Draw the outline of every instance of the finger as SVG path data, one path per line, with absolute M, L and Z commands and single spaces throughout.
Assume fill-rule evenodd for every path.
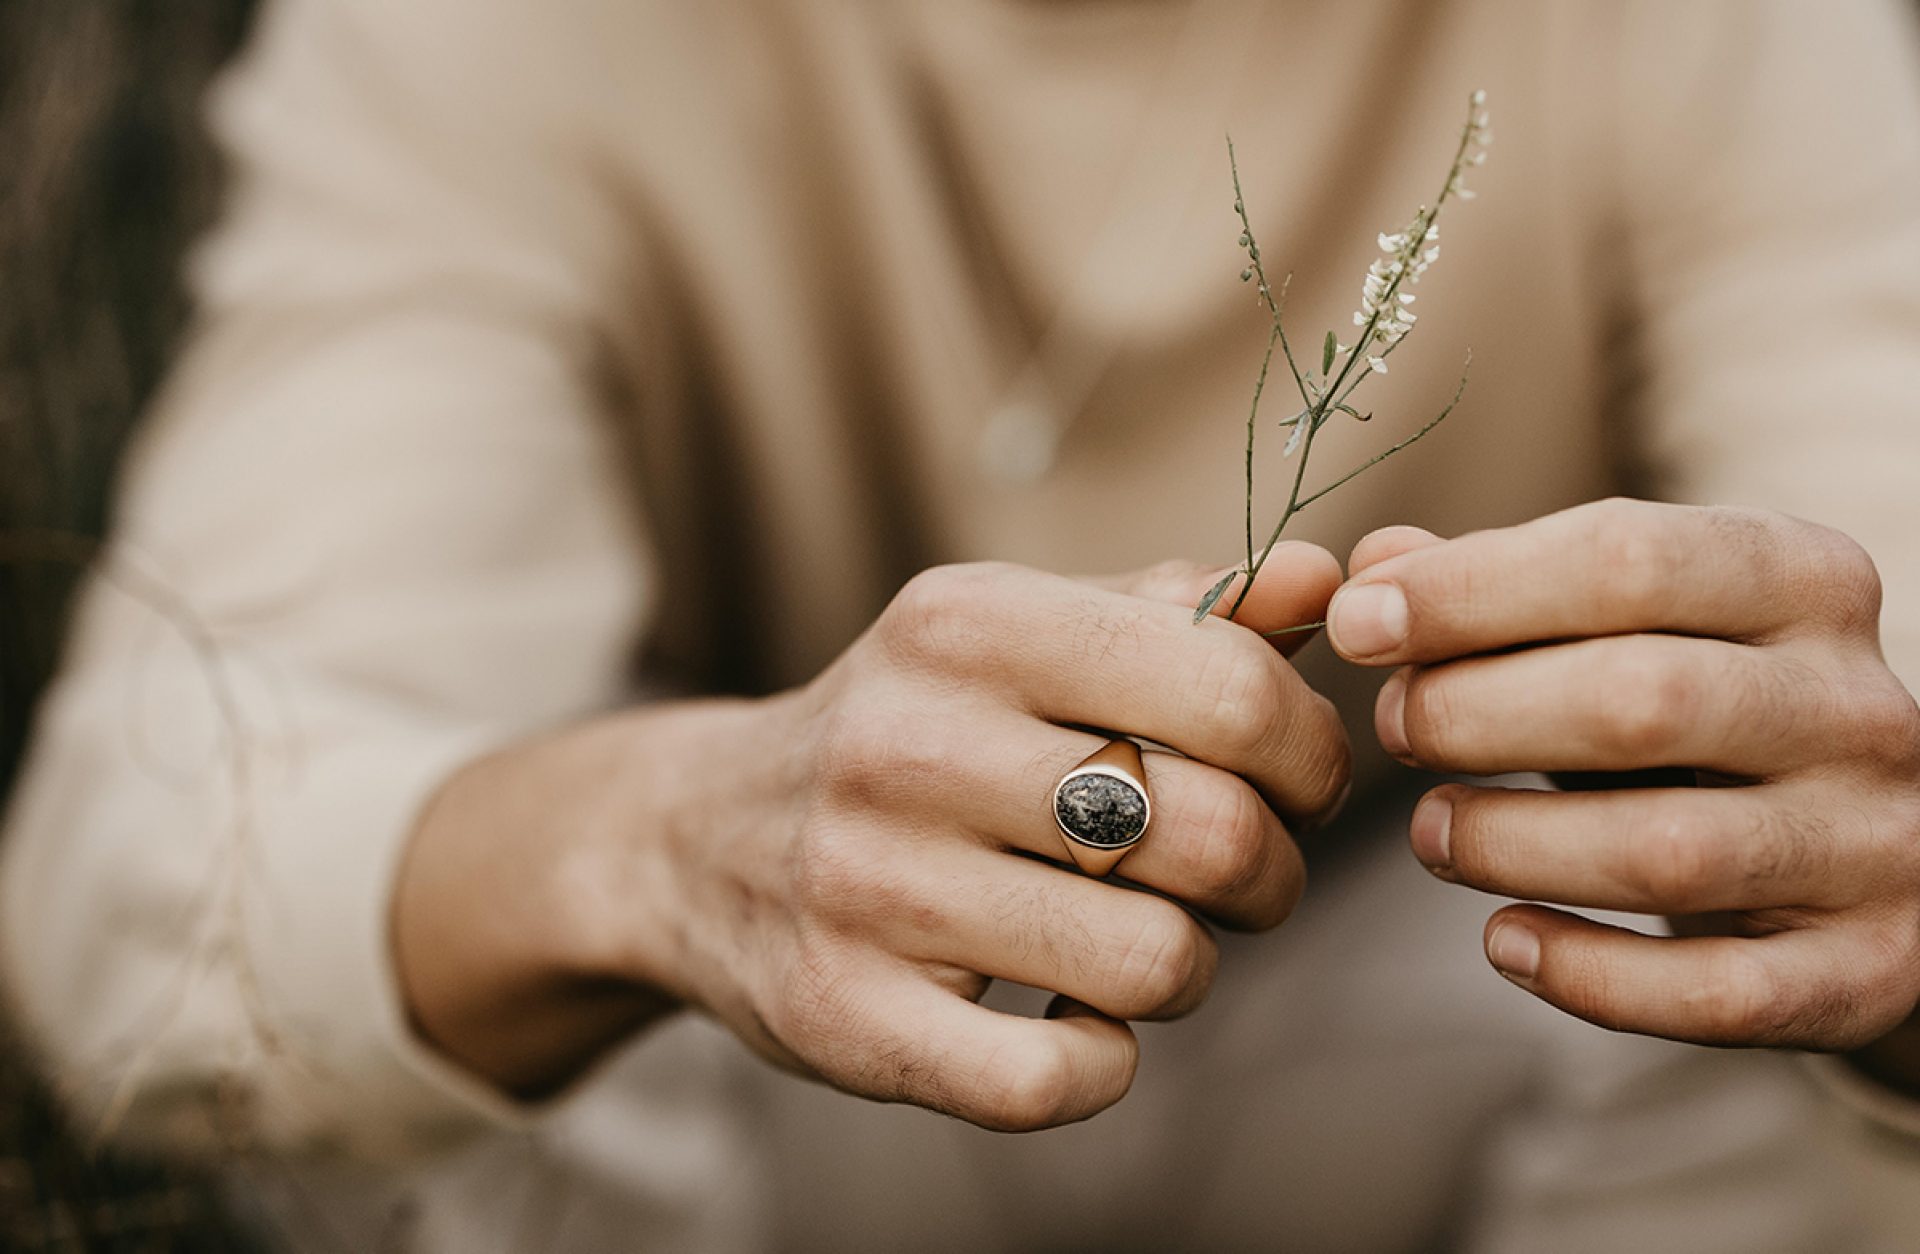
M 1856 544 L 1825 528 L 1765 512 L 1613 500 L 1581 506 L 1511 528 L 1476 533 L 1379 561 L 1339 590 L 1329 610 L 1333 647 L 1350 660 L 1378 665 L 1452 658 L 1536 641 L 1658 630 L 1760 642 L 1807 623 L 1869 625 L 1877 613 L 1878 583 L 1871 564 Z
M 1032 1131 L 1084 1120 L 1116 1103 L 1129 1089 L 1138 1061 L 1138 1045 L 1128 1025 L 1082 1008 L 1039 1020 L 987 1010 L 907 971 L 865 985 L 861 995 L 834 996 L 820 1009 L 825 1035 L 813 1065 L 826 1079 L 861 1096 L 922 1106 L 995 1131 Z
M 1756 779 L 1828 759 L 1843 718 L 1833 691 L 1814 672 L 1774 651 L 1714 640 L 1643 634 L 1587 640 L 1404 670 L 1388 680 L 1376 703 L 1376 729 L 1384 748 L 1402 760 L 1434 770 L 1486 775 L 1512 771 L 1609 771 L 1678 765 Z
M 1227 927 L 1262 931 L 1280 924 L 1298 903 L 1306 881 L 1301 853 L 1278 816 L 1245 780 L 1209 765 L 1170 754 L 1148 752 L 1142 756 L 1153 807 L 1150 827 L 1116 870 L 1116 875 L 1176 898 Z M 1013 732 L 991 738 L 1004 751 L 977 755 L 951 782 L 971 800 L 972 828 L 998 844 L 1063 862 L 1068 856 L 1050 807 L 1057 780 L 1103 743 L 1095 736 L 1049 728 L 1037 734 Z
M 920 576 L 890 606 L 878 636 L 907 673 L 929 674 L 948 697 L 955 691 L 1012 706 L 1046 721 L 1138 736 L 1245 777 L 1283 817 L 1311 822 L 1330 811 L 1341 798 L 1349 778 L 1350 752 L 1343 727 L 1330 702 L 1311 689 L 1279 653 L 1251 631 L 1212 618 L 1196 625 L 1182 606 L 1118 594 L 1020 568 L 995 566 L 944 570 L 938 577 Z
M 1888 994 L 1892 981 L 1879 974 L 1863 975 L 1857 945 L 1837 929 L 1804 929 L 1757 937 L 1653 937 L 1529 904 L 1506 908 L 1489 919 L 1484 938 L 1489 961 L 1508 979 L 1564 1011 L 1604 1027 L 1709 1045 L 1848 1049 L 1876 1038 L 1898 1023 L 1912 1005 Z
M 830 782 L 849 806 L 875 814 L 897 842 L 914 841 L 922 849 L 961 837 L 996 850 L 1017 850 L 1065 863 L 1070 857 L 1051 808 L 1058 780 L 1106 742 L 1096 735 L 1052 725 L 984 702 L 929 719 L 917 705 L 890 700 L 860 708 L 835 737 L 838 763 Z M 1118 868 L 1117 876 L 1167 894 L 1228 927 L 1260 931 L 1280 924 L 1298 902 L 1306 876 L 1299 849 L 1272 808 L 1249 783 L 1234 774 L 1175 754 L 1148 752 L 1142 758 L 1153 808 L 1149 828 Z
M 1338 561 L 1324 547 L 1290 540 L 1276 545 L 1233 619 L 1257 632 L 1279 631 L 1323 620 L 1328 602 L 1342 580 Z M 1213 567 L 1176 559 L 1134 572 L 1086 580 L 1108 590 L 1188 608 L 1195 607 L 1220 579 L 1239 567 Z M 1289 631 L 1270 639 L 1289 657 L 1313 638 L 1314 631 Z M 1225 617 L 1238 600 L 1238 581 L 1214 604 L 1213 616 Z
M 1355 546 L 1349 557 L 1348 568 L 1349 577 L 1356 577 L 1369 568 L 1387 559 L 1442 543 L 1442 538 L 1422 528 L 1404 525 L 1396 525 L 1376 530 L 1363 537 Z
M 878 924 L 891 949 L 904 955 L 1063 994 L 1120 1020 L 1174 1019 L 1196 1008 L 1208 993 L 1218 962 L 1218 946 L 1200 923 L 1170 901 L 1032 862 L 969 850 L 941 860 L 940 874 L 919 881 L 938 890 L 924 893 L 894 919 Z
M 1712 789 L 1664 789 L 1574 794 L 1447 784 L 1423 797 L 1410 822 L 1410 840 L 1417 858 L 1443 879 L 1507 896 L 1603 909 L 1673 915 L 1770 908 L 1839 906 L 1859 901 L 1872 870 L 1854 869 L 1841 854 L 1831 818 L 1797 802 L 1783 786 Z

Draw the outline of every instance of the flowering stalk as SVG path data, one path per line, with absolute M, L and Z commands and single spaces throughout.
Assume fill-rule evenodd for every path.
M 1246 460 L 1245 559 L 1211 588 L 1195 609 L 1194 622 L 1202 622 L 1237 580 L 1245 578 L 1225 617 L 1235 617 L 1259 572 L 1296 513 L 1428 434 L 1453 411 L 1465 390 L 1466 368 L 1454 395 L 1441 412 L 1413 434 L 1316 491 L 1305 492 L 1305 477 L 1316 434 L 1338 413 L 1365 423 L 1372 417 L 1351 405 L 1352 396 L 1371 375 L 1387 373 L 1387 361 L 1419 320 L 1411 308 L 1417 297 L 1410 291 L 1439 256 L 1439 215 L 1449 200 L 1475 197 L 1464 181 L 1468 169 L 1484 163 L 1492 137 L 1485 92 L 1475 90 L 1444 186 L 1431 205 L 1421 207 L 1404 229 L 1377 237 L 1383 255 L 1370 265 L 1353 322 L 1358 332 L 1353 344 L 1342 344 L 1330 330 L 1323 341 L 1319 373 L 1300 367 L 1283 324 L 1288 275 L 1276 292 L 1269 282 L 1242 195 L 1236 154 L 1230 137 L 1227 145 L 1235 193 L 1234 209 L 1243 227 L 1239 242 L 1249 256 L 1241 280 L 1256 283 L 1257 298 L 1270 314 L 1269 333 L 1247 418 Z M 1303 408 L 1279 424 L 1290 429 L 1281 458 L 1300 454 L 1285 510 L 1263 545 L 1256 550 L 1253 520 L 1255 446 L 1259 408 L 1277 347 L 1282 351 Z

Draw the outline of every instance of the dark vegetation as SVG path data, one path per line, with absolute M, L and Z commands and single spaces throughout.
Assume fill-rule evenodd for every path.
M 214 212 L 219 173 L 200 121 L 200 99 L 211 76 L 240 43 L 254 0 L 0 0 L 0 794 L 16 770 L 35 701 L 54 665 L 85 538 L 102 533 L 118 450 L 161 374 L 188 312 L 178 268 L 184 249 Z M 92 1149 L 81 1131 L 63 1126 L 42 1082 L 6 1033 L 0 1033 L 0 1251 L 222 1251 L 249 1249 L 222 1220 L 211 1187 L 187 1172 Z

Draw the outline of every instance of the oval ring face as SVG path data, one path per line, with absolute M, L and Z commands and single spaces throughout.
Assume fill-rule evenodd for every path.
M 1069 773 L 1056 788 L 1054 798 L 1054 810 L 1057 823 L 1067 838 L 1096 849 L 1117 849 L 1138 841 L 1144 833 L 1149 817 L 1148 799 L 1142 787 L 1116 770 L 1095 767 Z

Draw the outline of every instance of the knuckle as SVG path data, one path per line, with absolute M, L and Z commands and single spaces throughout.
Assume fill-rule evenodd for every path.
M 1251 894 L 1262 880 L 1271 863 L 1266 846 L 1271 818 L 1266 805 L 1250 787 L 1233 778 L 1209 790 L 1209 800 L 1203 813 L 1194 858 L 1195 891 L 1205 900 L 1234 900 Z
M 1588 506 L 1582 522 L 1592 545 L 1606 599 L 1622 607 L 1628 616 L 1645 621 L 1665 608 L 1679 557 L 1662 523 L 1660 507 L 1630 498 L 1611 498 Z
M 1806 659 L 1778 648 L 1760 652 L 1741 650 L 1732 655 L 1741 661 L 1728 669 L 1715 684 L 1725 690 L 1726 717 L 1735 724 L 1772 726 L 1782 742 L 1791 742 L 1844 725 L 1838 688 L 1825 670 Z
M 1860 750 L 1875 760 L 1887 763 L 1904 774 L 1910 774 L 1913 768 L 1920 765 L 1920 707 L 1911 693 L 1890 675 L 1856 692 L 1849 701 L 1851 716 L 1848 720 Z
M 1780 894 L 1802 891 L 1804 885 L 1825 883 L 1830 872 L 1829 820 L 1800 812 L 1790 824 L 1771 806 L 1727 799 L 1707 813 L 1688 807 L 1662 807 L 1635 824 L 1627 845 L 1627 878 L 1641 900 L 1668 913 L 1688 913 L 1737 907 L 1777 906 L 1787 899 Z
M 1318 693 L 1312 693 L 1310 702 L 1319 726 L 1314 740 L 1318 750 L 1310 766 L 1310 789 L 1311 811 L 1317 816 L 1330 817 L 1345 802 L 1352 779 L 1352 751 L 1340 713 L 1332 700 Z
M 1732 869 L 1730 875 L 1746 888 L 1750 899 L 1757 900 L 1779 895 L 1781 888 L 1798 889 L 1838 882 L 1834 867 L 1836 835 L 1832 816 L 1804 809 L 1789 819 L 1770 805 L 1752 805 L 1744 824 L 1728 837 L 1731 847 L 1726 859 Z
M 1286 661 L 1251 633 L 1234 633 L 1245 638 L 1217 650 L 1203 667 L 1194 688 L 1198 705 L 1196 722 L 1208 729 L 1204 738 L 1217 749 L 1219 766 L 1273 771 L 1283 779 L 1286 805 L 1310 816 L 1325 813 L 1342 797 L 1351 772 L 1351 754 L 1342 722 L 1331 702 L 1302 685 L 1287 684 Z
M 816 783 L 824 796 L 839 807 L 863 808 L 879 803 L 908 771 L 922 735 L 914 720 L 903 718 L 886 703 L 868 699 L 851 698 L 842 702 L 822 721 L 815 738 L 814 760 Z
M 1177 1006 L 1190 1006 L 1196 984 L 1206 981 L 1211 968 L 1197 926 L 1180 908 L 1157 902 L 1143 913 L 1142 919 L 1119 952 L 1115 972 L 1114 1014 L 1122 1018 L 1148 1018 Z
M 1863 998 L 1863 1017 L 1872 1029 L 1869 1039 L 1883 1034 L 1911 1016 L 1920 1000 L 1920 919 L 1913 910 L 1901 911 L 1889 924 L 1869 935 L 1873 951 L 1868 967 L 1872 973 Z
M 1678 744 L 1684 730 L 1700 716 L 1707 697 L 1701 673 L 1697 669 L 1672 663 L 1639 649 L 1623 648 L 1594 671 L 1596 731 L 1603 747 L 1633 765 L 1657 765 Z
M 972 563 L 932 567 L 915 574 L 897 593 L 879 619 L 879 637 L 893 656 L 914 667 L 949 668 L 978 656 L 988 644 L 989 629 L 983 611 L 994 602 L 994 584 L 1004 579 L 1010 568 L 998 563 Z
M 1301 815 L 1313 823 L 1325 822 L 1344 801 L 1352 776 L 1352 750 L 1336 706 L 1323 695 L 1308 690 L 1293 722 L 1284 725 L 1285 753 L 1290 766 L 1290 778 L 1297 780 Z
M 831 922 L 911 912 L 916 903 L 903 878 L 858 824 L 827 820 L 804 823 L 791 848 L 789 874 L 794 908 L 799 917 Z
M 1577 943 L 1549 945 L 1538 979 L 1551 998 L 1572 1013 L 1610 1031 L 1626 1030 L 1631 1020 L 1625 995 L 1628 991 L 1617 964 L 1611 961 L 1603 949 Z
M 1224 747 L 1235 753 L 1257 754 L 1270 748 L 1281 732 L 1282 701 L 1277 667 L 1282 664 L 1270 648 L 1248 632 L 1219 633 L 1194 683 L 1204 720 Z
M 1904 789 L 1888 808 L 1885 819 L 1880 822 L 1865 814 L 1858 826 L 1865 832 L 1865 846 L 1889 865 L 1900 868 L 1899 877 L 1892 885 L 1893 891 L 1920 908 L 1920 794 Z M 1915 945 L 1920 945 L 1920 920 L 1916 920 L 1911 932 Z M 1916 955 L 1913 971 L 1920 977 L 1920 955 Z
M 1703 965 L 1700 977 L 1683 995 L 1683 1003 L 1701 1038 L 1724 1044 L 1767 1044 L 1779 1039 L 1789 1030 L 1792 1017 L 1781 983 L 1770 965 L 1756 952 L 1753 942 L 1731 942 L 1716 950 L 1713 958 Z
M 858 982 L 851 963 L 831 944 L 818 940 L 805 944 L 786 971 L 762 1017 L 769 1035 L 802 1058 L 814 1057 L 837 1041 L 856 1018 L 854 1011 L 859 999 Z
M 1045 1035 L 1021 1041 L 1019 1049 L 1000 1049 L 989 1059 L 980 1076 L 973 1121 L 990 1130 L 1010 1132 L 1035 1131 L 1059 1125 L 1067 1114 L 1074 1087 L 1073 1058 L 1063 1044 Z
M 1809 546 L 1817 563 L 1813 575 L 1826 590 L 1826 599 L 1835 624 L 1848 631 L 1873 631 L 1878 625 L 1884 594 L 1883 584 L 1877 565 L 1864 547 L 1843 532 L 1824 526 L 1805 524 L 1814 534 L 1814 543 Z
M 1725 851 L 1701 831 L 1686 815 L 1662 811 L 1639 827 L 1629 846 L 1628 875 L 1632 889 L 1648 904 L 1683 913 L 1725 879 Z
M 1768 1044 L 1783 1044 L 1816 1049 L 1844 1049 L 1863 1045 L 1898 1024 L 1912 1006 L 1911 995 L 1899 1003 L 1891 970 L 1883 963 L 1868 961 L 1841 977 L 1808 984 L 1789 999 L 1783 999 L 1767 1017 L 1760 1040 Z

